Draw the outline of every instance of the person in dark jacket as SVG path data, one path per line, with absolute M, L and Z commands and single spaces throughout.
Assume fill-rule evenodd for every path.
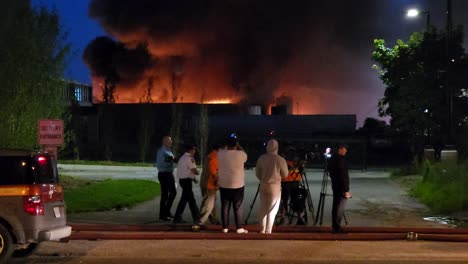
M 332 228 L 334 233 L 345 233 L 344 229 L 341 226 L 341 221 L 344 215 L 344 210 L 346 203 L 347 199 L 351 198 L 351 195 L 349 191 L 349 177 L 348 166 L 345 158 L 348 148 L 348 146 L 344 144 L 339 144 L 336 152 L 332 156 L 328 162 L 328 166 L 329 174 L 331 179 L 333 194 L 332 221 Z

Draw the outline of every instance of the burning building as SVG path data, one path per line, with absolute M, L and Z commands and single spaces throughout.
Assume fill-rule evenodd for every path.
M 156 0 L 152 1 L 142 0 L 129 1 L 123 0 L 91 0 L 89 7 L 89 16 L 97 21 L 110 35 L 96 38 L 88 45 L 82 57 L 92 72 L 94 102 L 112 101 L 119 103 L 151 102 L 156 103 L 240 103 L 261 105 L 268 113 L 272 106 L 279 105 L 273 112 L 300 114 L 333 114 L 350 113 L 348 102 L 377 101 L 379 92 L 368 88 L 378 80 L 370 68 L 369 61 L 361 59 L 353 44 L 347 46 L 348 41 L 340 30 L 344 24 L 347 28 L 355 26 L 341 21 L 330 21 L 322 23 L 324 17 L 333 14 L 347 14 L 358 7 L 348 1 L 342 0 L 339 6 L 305 0 L 298 0 L 288 6 L 282 1 L 260 0 L 256 1 L 240 0 L 216 1 L 212 0 L 198 1 L 177 0 L 171 1 Z M 289 102 L 285 110 L 283 106 L 285 100 Z M 372 2 L 365 5 L 378 5 Z M 363 113 L 369 109 L 360 109 Z
M 314 143 L 309 139 L 315 136 L 315 142 L 322 144 L 338 138 L 351 138 L 356 126 L 356 110 L 350 110 L 350 102 L 364 109 L 359 112 L 369 112 L 366 106 L 357 102 L 372 101 L 377 102 L 382 91 L 374 91 L 372 85 L 379 82 L 362 53 L 369 54 L 369 50 L 360 50 L 361 46 L 349 42 L 349 36 L 340 29 L 357 26 L 340 20 L 322 23 L 324 17 L 331 14 L 352 14 L 351 10 L 362 8 L 347 0 L 341 0 L 338 5 L 306 0 L 299 0 L 287 5 L 282 1 L 271 0 L 199 1 L 177 0 L 172 1 L 154 0 L 90 0 L 89 16 L 97 21 L 109 35 L 97 37 L 85 49 L 83 57 L 92 74 L 93 102 L 97 105 L 88 111 L 91 127 L 97 128 L 88 139 L 100 140 L 105 133 L 101 128 L 112 125 L 111 133 L 123 133 L 112 141 L 130 141 L 121 147 L 126 150 L 129 145 L 146 145 L 139 141 L 139 132 L 147 123 L 136 123 L 139 115 L 147 115 L 139 119 L 159 124 L 169 124 L 178 119 L 172 110 L 177 107 L 167 103 L 177 103 L 182 110 L 181 138 L 190 136 L 186 132 L 197 130 L 200 125 L 200 109 L 207 108 L 210 138 L 232 130 L 246 130 L 246 136 L 261 142 L 269 129 L 281 131 L 281 124 L 296 127 L 279 134 L 286 140 Z M 160 136 L 173 130 L 168 126 L 153 126 L 147 154 L 159 144 Z M 366 8 L 378 4 L 373 1 L 368 1 Z M 293 134 L 292 130 L 301 131 L 300 136 Z M 88 153 L 102 153 L 100 149 Z M 117 155 L 120 151 L 114 150 L 113 155 Z M 137 155 L 126 153 L 133 158 Z M 135 123 L 128 126 L 124 122 Z

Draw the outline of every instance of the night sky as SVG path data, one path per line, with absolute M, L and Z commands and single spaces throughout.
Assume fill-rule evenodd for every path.
M 288 1 L 270 0 L 249 1 L 245 0 L 201 1 L 180 0 L 174 1 L 142 0 L 81 0 L 77 1 L 55 0 L 33 0 L 34 4 L 43 3 L 50 7 L 56 7 L 69 34 L 69 39 L 75 51 L 66 70 L 66 78 L 96 85 L 100 82 L 99 78 L 91 78 L 91 72 L 83 60 L 83 53 L 89 44 L 89 53 L 86 59 L 94 74 L 99 74 L 99 69 L 95 61 L 99 61 L 99 49 L 114 44 L 108 41 L 91 41 L 100 36 L 111 36 L 110 40 L 123 42 L 125 46 L 118 51 L 118 70 L 122 78 L 117 102 L 129 102 L 133 100 L 130 95 L 140 94 L 150 84 L 155 86 L 152 96 L 156 102 L 169 100 L 170 88 L 168 72 L 180 71 L 184 78 L 179 102 L 183 102 L 229 98 L 240 98 L 250 103 L 280 103 L 279 98 L 291 98 L 295 102 L 293 112 L 305 114 L 356 114 L 360 123 L 368 116 L 377 117 L 377 101 L 383 95 L 384 87 L 373 68 L 371 57 L 373 38 L 383 38 L 392 46 L 398 38 L 406 39 L 412 32 L 423 30 L 425 26 L 425 17 L 410 19 L 405 17 L 405 10 L 414 7 L 430 11 L 431 22 L 439 28 L 445 25 L 446 0 L 335 0 L 323 1 L 297 0 Z M 468 9 L 468 0 L 453 0 L 453 23 L 468 26 L 468 17 L 463 15 Z M 134 51 L 139 43 L 146 43 L 147 52 Z

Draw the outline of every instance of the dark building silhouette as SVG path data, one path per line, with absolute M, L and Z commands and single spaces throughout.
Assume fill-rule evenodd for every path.
M 350 158 L 354 167 L 364 168 L 365 152 L 364 141 L 355 136 L 356 124 L 356 115 L 265 115 L 258 111 L 253 111 L 254 107 L 238 104 L 207 104 L 206 106 L 209 132 L 208 137 L 208 144 L 220 141 L 232 133 L 236 133 L 249 156 L 248 165 L 254 165 L 259 155 L 265 152 L 265 142 L 271 138 L 279 140 L 282 148 L 294 149 L 301 156 L 307 156 L 310 166 L 322 166 L 323 162 L 322 152 L 326 147 L 338 142 L 344 142 L 352 146 Z M 129 161 L 139 161 L 143 152 L 143 159 L 150 162 L 154 161 L 156 149 L 160 146 L 161 138 L 169 132 L 174 118 L 172 104 L 168 103 L 158 104 L 96 104 L 89 107 L 80 107 L 80 117 L 82 121 L 80 157 L 84 159 L 107 159 Z M 202 105 L 194 103 L 176 104 L 181 113 L 180 132 L 179 143 L 189 142 L 199 144 L 200 113 Z

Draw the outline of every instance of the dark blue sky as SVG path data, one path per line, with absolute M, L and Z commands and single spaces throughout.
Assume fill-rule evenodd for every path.
M 49 7 L 55 7 L 59 12 L 61 21 L 68 33 L 69 42 L 72 44 L 73 53 L 70 57 L 70 61 L 67 68 L 65 78 L 74 80 L 85 83 L 89 83 L 91 82 L 89 70 L 82 60 L 82 55 L 83 51 L 90 41 L 96 37 L 105 34 L 104 30 L 99 26 L 97 22 L 88 17 L 88 6 L 89 0 L 33 0 L 33 4 L 42 3 Z
M 88 17 L 88 7 L 90 0 L 33 0 L 33 4 L 42 3 L 49 7 L 56 7 L 60 14 L 62 22 L 69 33 L 69 40 L 73 47 L 73 53 L 66 72 L 66 77 L 81 82 L 90 83 L 89 71 L 82 59 L 82 55 L 83 51 L 90 41 L 96 37 L 106 34 L 102 27 L 95 21 Z M 377 37 L 389 37 L 391 41 L 400 38 L 404 38 L 411 32 L 419 29 L 424 26 L 424 21 L 412 20 L 405 19 L 402 13 L 407 7 L 418 7 L 422 9 L 431 10 L 433 23 L 438 24 L 444 23 L 444 15 L 445 1 L 441 0 L 432 1 L 428 0 L 381 0 L 379 1 L 386 10 L 385 18 L 394 17 L 397 19 L 390 22 L 386 19 L 382 19 L 374 22 L 379 24 L 388 23 L 388 31 Z M 466 5 L 464 0 L 454 0 L 454 17 L 455 23 L 467 24 L 467 18 L 463 14 L 463 8 L 460 8 L 460 4 Z M 357 6 L 360 0 L 355 0 Z M 399 15 L 402 19 L 398 19 Z

